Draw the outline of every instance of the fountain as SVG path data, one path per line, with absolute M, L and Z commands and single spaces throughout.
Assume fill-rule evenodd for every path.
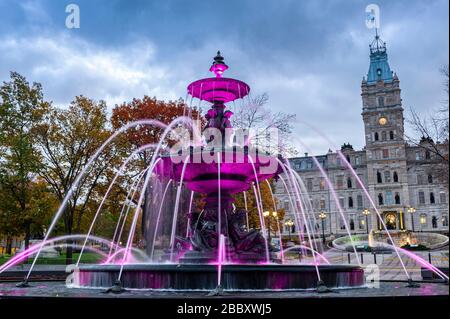
M 247 141 L 242 145 L 235 143 L 228 133 L 232 128 L 229 118 L 234 114 L 226 108 L 226 104 L 248 96 L 251 88 L 242 81 L 222 76 L 228 68 L 219 51 L 210 69 L 216 76 L 192 82 L 187 88 L 191 97 L 212 104 L 206 115 L 207 124 L 203 131 L 204 142 L 186 146 L 179 150 L 161 154 L 150 165 L 149 171 L 140 175 L 145 177 L 144 188 L 150 179 L 158 183 L 159 187 L 153 186 L 142 192 L 145 196 L 155 195 L 155 188 L 164 189 L 158 208 L 148 211 L 143 217 L 143 232 L 146 243 L 146 251 L 153 261 L 139 263 L 130 261 L 127 254 L 131 247 L 135 225 L 120 259 L 109 258 L 107 263 L 99 265 L 81 265 L 74 271 L 74 287 L 113 287 L 110 291 L 119 292 L 124 288 L 146 289 L 213 290 L 218 294 L 223 290 L 252 290 L 311 289 L 317 288 L 320 292 L 328 291 L 327 287 L 354 287 L 364 285 L 364 270 L 356 265 L 343 265 L 319 264 L 311 237 L 308 230 L 313 262 L 309 264 L 286 265 L 274 262 L 274 249 L 268 241 L 260 204 L 257 205 L 260 219 L 260 230 L 248 229 L 245 224 L 246 211 L 233 209 L 233 194 L 253 190 L 258 201 L 259 183 L 286 173 L 288 166 L 282 158 L 254 149 Z M 155 243 L 162 217 L 162 207 L 171 203 L 165 199 L 167 190 L 172 182 L 177 186 L 171 228 L 170 243 L 158 260 L 154 260 Z M 205 205 L 201 212 L 191 211 L 193 192 L 203 194 Z M 181 193 L 190 191 L 189 212 L 179 213 Z M 186 219 L 187 229 L 184 239 L 177 235 L 177 225 L 180 219 Z M 298 188 L 287 173 L 286 177 L 290 187 Z M 306 216 L 299 214 L 299 223 Z M 136 221 L 139 209 L 134 213 Z

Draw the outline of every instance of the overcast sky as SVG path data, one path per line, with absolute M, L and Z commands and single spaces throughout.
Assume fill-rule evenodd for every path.
M 369 67 L 369 45 L 375 32 L 365 27 L 365 7 L 372 1 L 292 0 L 185 0 L 121 1 L 117 0 L 75 1 L 18 1 L 0 0 L 0 81 L 8 80 L 10 71 L 18 71 L 31 81 L 42 82 L 46 98 L 61 106 L 67 105 L 76 95 L 82 94 L 92 98 L 106 100 L 110 109 L 117 103 L 146 95 L 155 96 L 159 99 L 185 98 L 187 84 L 196 79 L 209 76 L 208 70 L 215 52 L 220 48 L 230 68 L 226 75 L 241 79 L 251 86 L 253 94 L 268 92 L 270 106 L 273 110 L 296 114 L 295 138 L 300 138 L 316 154 L 325 153 L 331 145 L 301 123 L 305 121 L 318 128 L 337 145 L 349 142 L 359 149 L 363 146 L 364 140 L 361 112 L 360 84 Z M 423 113 L 431 112 L 439 107 L 445 99 L 439 68 L 448 63 L 449 54 L 448 29 L 449 25 L 448 0 L 395 1 L 376 1 L 381 10 L 381 36 L 387 43 L 390 66 L 400 77 L 404 108 L 413 107 Z M 71 2 L 79 5 L 81 17 L 80 29 L 67 29 L 65 8 Z

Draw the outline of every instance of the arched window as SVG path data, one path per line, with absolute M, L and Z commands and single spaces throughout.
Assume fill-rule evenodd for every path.
M 427 225 L 427 215 L 425 214 L 421 214 L 420 217 L 420 224 L 423 226 L 421 227 L 426 227 Z
M 384 177 L 385 183 L 389 183 L 391 182 L 391 178 L 390 173 L 389 171 L 385 171 L 384 173 Z
M 438 221 L 436 216 L 432 216 L 432 228 L 438 228 Z
M 384 201 L 383 196 L 380 192 L 378 195 L 378 204 L 380 205 L 384 205 Z
M 379 136 L 378 132 L 375 132 L 374 137 L 375 141 L 378 141 L 379 140 Z
M 396 171 L 394 171 L 393 176 L 393 180 L 395 183 L 399 182 L 398 175 Z
M 353 203 L 354 205 L 353 200 L 353 199 L 354 198 L 350 197 L 348 199 L 348 206 L 349 208 L 353 208 Z
M 427 149 L 425 152 L 425 159 L 428 159 L 426 160 L 431 159 L 431 155 L 429 151 Z
M 384 97 L 378 97 L 378 106 L 380 107 L 384 107 Z M 377 72 L 378 75 L 381 76 L 381 69 L 378 69 Z
M 430 192 L 430 204 L 435 204 L 435 197 L 433 192 Z
M 382 141 L 386 141 L 387 139 L 386 132 L 384 131 L 382 131 L 381 135 L 382 133 Z
M 347 180 L 347 188 L 352 188 L 352 181 L 350 177 L 348 177 Z
M 349 227 L 350 225 L 350 230 L 354 230 L 355 228 L 355 223 L 353 218 L 351 219 L 350 220 L 350 221 L 349 225 L 350 223 Z
M 394 138 L 394 132 L 392 131 L 389 132 L 390 138 L 392 141 Z
M 433 183 L 433 178 L 432 174 L 428 174 L 428 183 L 431 184 Z
M 377 172 L 377 183 L 382 183 L 382 177 L 380 172 L 378 170 Z
M 400 203 L 400 197 L 399 193 L 396 193 L 395 196 L 395 204 L 399 205 Z

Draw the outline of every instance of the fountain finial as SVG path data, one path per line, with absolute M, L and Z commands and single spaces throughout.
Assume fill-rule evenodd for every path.
M 220 51 L 217 51 L 217 55 L 214 57 L 212 66 L 210 67 L 210 71 L 214 73 L 218 79 L 219 78 L 220 78 L 224 72 L 224 71 L 228 69 L 228 67 L 225 63 L 224 61 L 224 57 L 222 56 L 221 55 Z

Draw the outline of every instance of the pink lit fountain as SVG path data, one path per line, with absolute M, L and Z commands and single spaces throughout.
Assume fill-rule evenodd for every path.
M 146 189 L 146 197 L 156 204 L 157 209 L 152 209 L 145 205 L 142 218 L 143 236 L 148 256 L 153 260 L 149 263 L 136 263 L 92 265 L 82 265 L 75 277 L 78 286 L 85 287 L 110 287 L 115 283 L 113 291 L 121 291 L 121 287 L 147 289 L 177 289 L 181 290 L 198 289 L 210 290 L 217 288 L 230 289 L 252 289 L 256 290 L 305 289 L 317 288 L 325 292 L 324 287 L 353 287 L 364 285 L 364 273 L 361 267 L 353 265 L 305 264 L 281 264 L 273 259 L 273 249 L 266 236 L 262 206 L 257 203 L 261 229 L 248 229 L 245 225 L 246 211 L 233 209 L 233 195 L 245 191 L 258 193 L 259 183 L 271 178 L 277 178 L 285 170 L 283 158 L 268 154 L 247 143 L 248 137 L 242 139 L 242 144 L 228 134 L 232 128 L 230 120 L 233 112 L 226 110 L 226 104 L 249 95 L 250 87 L 242 81 L 223 77 L 224 72 L 229 69 L 219 51 L 210 69 L 216 76 L 192 82 L 187 89 L 190 96 L 212 104 L 206 115 L 207 123 L 202 135 L 206 140 L 188 145 L 160 156 L 154 170 L 155 183 Z M 202 211 L 191 210 L 193 193 L 203 194 L 205 205 Z M 170 236 L 167 250 L 154 259 L 155 241 L 163 242 Z M 189 209 L 184 205 L 183 192 L 191 194 Z M 172 195 L 166 194 L 172 183 L 179 186 L 172 189 Z M 171 217 L 166 224 L 160 221 L 166 216 Z

